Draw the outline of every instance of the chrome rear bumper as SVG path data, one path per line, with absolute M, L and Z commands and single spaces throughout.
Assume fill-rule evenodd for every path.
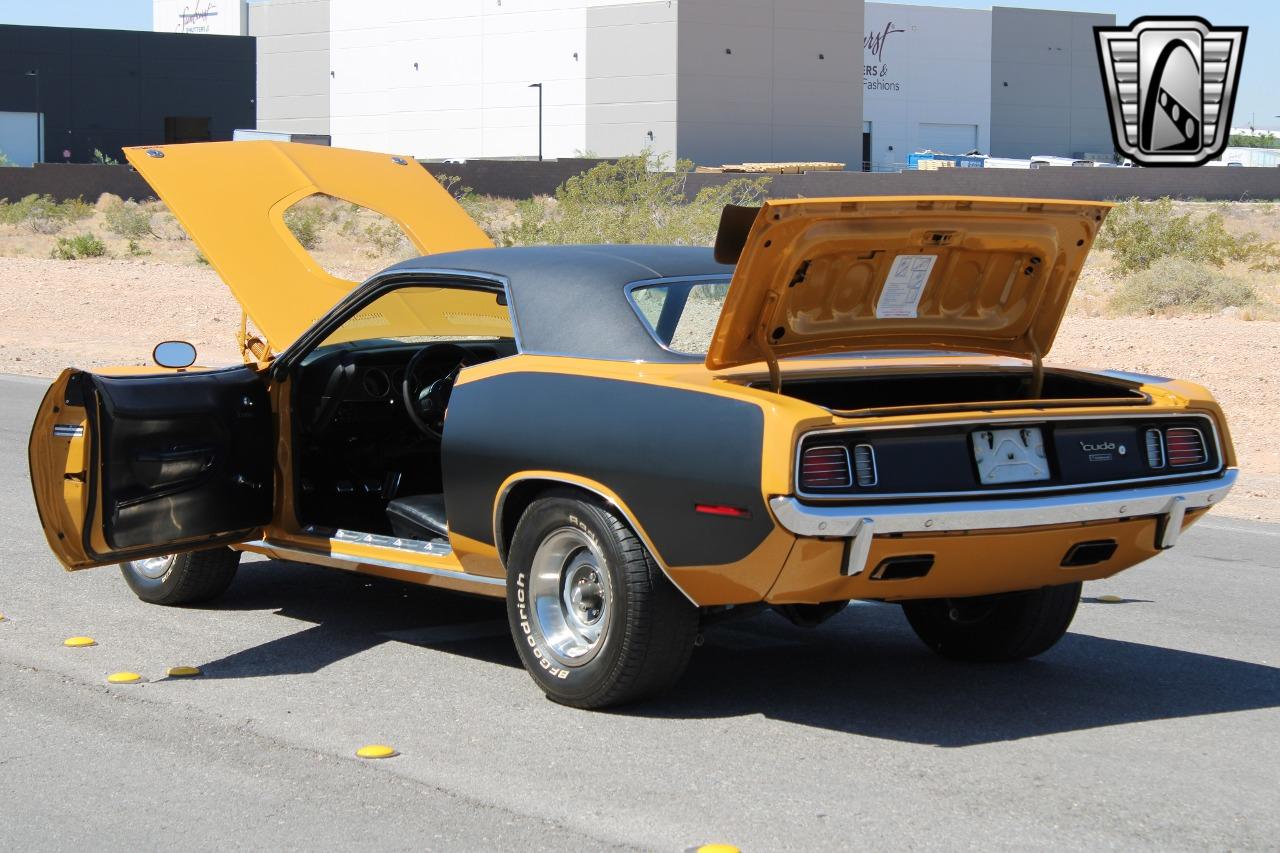
M 1157 546 L 1168 549 L 1177 543 L 1185 512 L 1220 502 L 1237 480 L 1238 470 L 1233 468 L 1212 479 L 1172 485 L 1148 486 L 1081 494 L 1046 495 L 1024 498 L 856 506 L 807 503 L 790 496 L 772 498 L 769 504 L 782 527 L 800 536 L 852 539 L 844 573 L 853 576 L 863 572 L 874 536 L 894 533 L 994 530 L 1153 516 L 1165 517 Z

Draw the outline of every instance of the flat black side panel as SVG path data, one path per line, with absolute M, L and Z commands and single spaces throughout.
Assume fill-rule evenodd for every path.
M 450 401 L 443 448 L 443 473 L 450 529 L 464 536 L 493 544 L 492 508 L 501 484 L 514 473 L 529 470 L 557 471 L 587 477 L 613 490 L 630 508 L 666 562 L 673 566 L 722 564 L 744 558 L 762 542 L 773 526 L 759 488 L 764 414 L 753 404 L 696 392 L 622 381 L 546 373 L 512 373 L 459 385 Z M 751 518 L 744 519 L 695 513 L 697 503 L 747 508 Z
M 88 407 L 98 417 L 93 426 L 97 454 L 102 461 L 103 528 L 107 544 L 118 550 L 158 545 L 203 536 L 215 537 L 268 524 L 272 509 L 272 420 L 266 387 L 254 371 L 247 367 L 216 371 L 129 377 L 89 376 L 97 405 Z

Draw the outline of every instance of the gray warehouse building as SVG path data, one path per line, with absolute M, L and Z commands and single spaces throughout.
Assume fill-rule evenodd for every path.
M 475 0 L 424 4 L 415 0 L 271 0 L 220 4 L 218 13 L 193 17 L 182 0 L 154 0 L 156 30 L 242 33 L 258 38 L 257 128 L 261 130 L 331 135 L 334 145 L 403 152 L 425 159 L 537 156 L 618 155 L 650 149 L 707 164 L 752 161 L 837 161 L 872 169 L 900 169 L 913 151 L 929 149 L 957 153 L 978 150 L 997 157 L 1057 156 L 1111 158 L 1112 145 L 1091 28 L 1115 23 L 1115 16 L 1007 8 L 960 9 L 858 0 Z
M 92 29 L 0 25 L 0 150 L 15 165 L 36 162 L 91 162 L 95 150 L 119 160 L 123 146 L 231 138 L 235 128 L 254 126 L 256 51 L 253 38 Z

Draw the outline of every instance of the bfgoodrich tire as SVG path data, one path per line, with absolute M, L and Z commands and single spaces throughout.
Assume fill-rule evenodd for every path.
M 149 603 L 170 606 L 194 604 L 213 600 L 225 592 L 234 579 L 240 559 L 240 552 L 223 547 L 123 563 L 119 566 L 126 582 L 138 598 Z
M 951 659 L 971 661 L 1006 661 L 1029 658 L 1047 651 L 1065 634 L 1075 614 L 1081 594 L 1082 584 L 1074 583 L 1013 594 L 977 598 L 920 600 L 904 602 L 903 609 L 909 623 L 921 640 L 938 654 Z
M 670 582 L 628 525 L 602 504 L 557 492 L 534 502 L 522 516 L 515 531 L 508 559 L 507 608 L 511 630 L 524 666 L 550 699 L 570 706 L 591 709 L 633 702 L 660 694 L 673 686 L 686 668 L 697 632 L 698 611 Z

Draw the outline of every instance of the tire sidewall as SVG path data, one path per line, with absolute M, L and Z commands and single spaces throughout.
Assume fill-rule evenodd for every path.
M 134 568 L 131 563 L 120 563 L 120 569 L 126 583 L 139 598 L 145 601 L 164 598 L 166 593 L 176 584 L 176 576 L 181 555 L 176 555 L 163 575 L 158 578 L 149 578 Z
M 619 546 L 600 510 L 586 502 L 565 498 L 544 498 L 531 505 L 517 525 L 508 559 L 507 611 L 513 639 L 525 668 L 552 698 L 576 699 L 590 696 L 606 689 L 615 678 L 627 631 L 628 608 L 626 583 L 620 569 L 623 559 Z M 591 661 L 576 667 L 564 665 L 552 654 L 533 615 L 529 575 L 537 548 L 549 534 L 566 526 L 576 528 L 596 544 L 603 559 L 601 570 L 608 573 L 612 600 L 601 646 Z

